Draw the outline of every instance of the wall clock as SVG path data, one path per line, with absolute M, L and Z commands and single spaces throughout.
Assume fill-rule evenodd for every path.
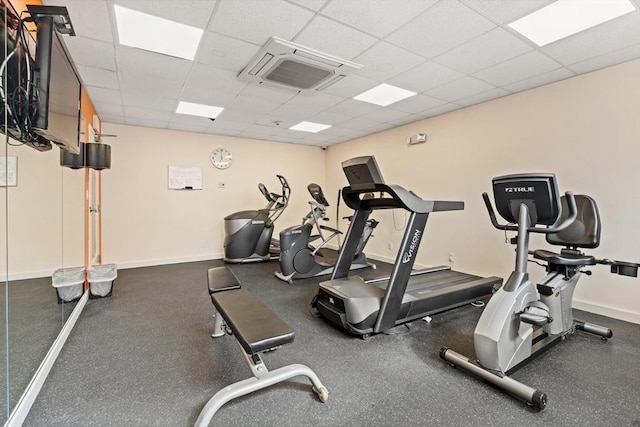
M 232 155 L 227 149 L 223 148 L 216 148 L 211 154 L 211 161 L 214 166 L 219 169 L 226 169 L 230 167 L 232 163 Z

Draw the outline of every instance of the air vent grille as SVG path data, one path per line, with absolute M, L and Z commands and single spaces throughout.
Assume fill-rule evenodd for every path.
M 311 93 L 325 89 L 354 71 L 360 69 L 361 65 L 290 42 L 278 38 L 273 36 L 269 41 L 256 55 L 239 75 L 240 79 L 260 84 L 265 84 L 299 91 L 307 93 Z
M 315 67 L 288 59 L 278 62 L 263 78 L 267 80 L 283 84 L 297 88 L 308 89 L 318 84 L 328 77 L 332 75 L 331 71 Z

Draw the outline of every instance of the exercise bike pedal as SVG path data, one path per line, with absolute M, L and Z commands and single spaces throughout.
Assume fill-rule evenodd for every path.
M 554 320 L 550 315 L 548 307 L 539 301 L 535 301 L 525 308 L 518 316 L 521 322 L 537 326 L 541 326 L 552 322 Z

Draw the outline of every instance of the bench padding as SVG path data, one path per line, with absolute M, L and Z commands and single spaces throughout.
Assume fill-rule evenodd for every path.
M 215 292 L 211 294 L 211 299 L 219 314 L 220 313 L 238 341 L 247 354 L 255 354 L 293 342 L 295 332 L 267 306 L 245 289 L 237 289 L 223 292 Z
M 210 295 L 216 292 L 227 291 L 229 290 L 240 289 L 240 284 L 234 273 L 226 267 L 216 267 L 208 270 L 208 287 Z

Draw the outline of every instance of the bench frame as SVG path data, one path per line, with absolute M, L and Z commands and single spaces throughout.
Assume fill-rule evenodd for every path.
M 231 400 L 265 388 L 297 376 L 306 376 L 313 385 L 312 389 L 322 403 L 326 402 L 328 398 L 328 392 L 317 376 L 308 366 L 300 364 L 293 364 L 269 371 L 262 358 L 262 353 L 274 350 L 276 348 L 261 351 L 251 354 L 247 353 L 238 340 L 245 359 L 251 370 L 253 377 L 232 384 L 217 392 L 206 404 L 202 410 L 195 424 L 196 427 L 203 427 L 208 426 L 213 416 L 219 408 Z M 220 292 L 233 292 L 241 288 L 232 272 L 225 267 L 210 269 L 208 273 L 209 281 L 209 291 L 210 295 Z M 223 317 L 214 304 L 214 332 L 211 337 L 217 338 L 233 332 L 226 323 Z M 221 279 L 223 283 L 211 283 Z M 277 316 L 274 312 L 272 316 Z

